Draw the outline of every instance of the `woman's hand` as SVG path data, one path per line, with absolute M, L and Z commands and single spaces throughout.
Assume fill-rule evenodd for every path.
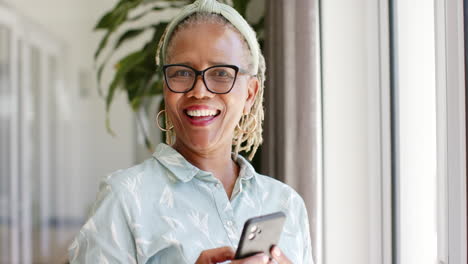
M 219 247 L 221 248 L 217 248 L 206 250 L 201 252 L 195 264 L 209 264 L 220 263 L 225 261 L 230 260 L 234 257 L 234 251 L 229 247 Z
M 232 260 L 234 258 L 235 254 L 234 250 L 230 247 L 221 247 L 219 248 L 211 249 L 203 251 L 201 253 L 195 264 L 211 264 L 220 263 L 228 260 Z M 267 264 L 269 260 L 269 257 L 262 253 L 246 258 L 232 261 L 231 264 Z
M 280 249 L 279 247 L 275 246 L 274 245 L 271 249 L 270 253 L 273 258 L 276 262 L 276 263 L 281 264 L 292 264 L 292 263 L 283 253 Z M 272 260 L 270 263 L 274 263 Z

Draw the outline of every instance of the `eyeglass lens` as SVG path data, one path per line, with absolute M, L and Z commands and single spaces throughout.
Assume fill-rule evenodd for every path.
M 232 68 L 223 66 L 216 66 L 209 69 L 205 71 L 203 76 L 205 84 L 208 90 L 215 93 L 227 93 L 231 89 L 236 78 L 236 70 Z M 197 75 L 194 70 L 188 67 L 182 66 L 173 65 L 166 68 L 165 73 L 169 89 L 175 92 L 185 92 L 191 89 L 195 85 Z

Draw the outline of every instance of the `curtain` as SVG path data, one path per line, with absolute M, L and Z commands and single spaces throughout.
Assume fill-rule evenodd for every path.
M 319 9 L 318 0 L 271 0 L 266 2 L 265 54 L 267 63 L 267 80 L 265 94 L 265 123 L 264 142 L 262 150 L 262 172 L 286 183 L 292 187 L 303 197 L 308 210 L 314 258 L 316 263 L 320 263 L 321 253 L 322 177 L 322 141 L 320 66 Z

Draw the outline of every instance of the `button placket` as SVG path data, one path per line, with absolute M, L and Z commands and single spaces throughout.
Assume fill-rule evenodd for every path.
M 213 190 L 212 192 L 215 204 L 222 222 L 222 224 L 226 232 L 228 238 L 232 245 L 233 246 L 237 246 L 238 241 L 234 238 L 237 236 L 238 231 L 235 224 L 233 210 L 229 200 L 221 183 L 218 181 L 212 185 Z

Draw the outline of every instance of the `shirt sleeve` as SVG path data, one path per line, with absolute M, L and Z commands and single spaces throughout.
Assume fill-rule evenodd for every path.
M 97 199 L 93 207 L 89 218 L 69 248 L 69 255 L 70 263 L 74 264 L 83 263 L 101 263 L 105 264 L 110 263 L 137 263 L 135 246 L 133 236 L 127 221 L 128 215 L 119 197 L 119 193 L 107 182 L 103 181 L 100 186 Z
M 301 228 L 303 231 L 302 235 L 304 243 L 303 259 L 302 263 L 305 264 L 312 264 L 314 263 L 312 253 L 312 251 L 310 233 L 308 214 L 305 205 L 304 201 L 301 198 L 301 211 L 299 215 L 301 216 L 300 219 L 300 224 Z

